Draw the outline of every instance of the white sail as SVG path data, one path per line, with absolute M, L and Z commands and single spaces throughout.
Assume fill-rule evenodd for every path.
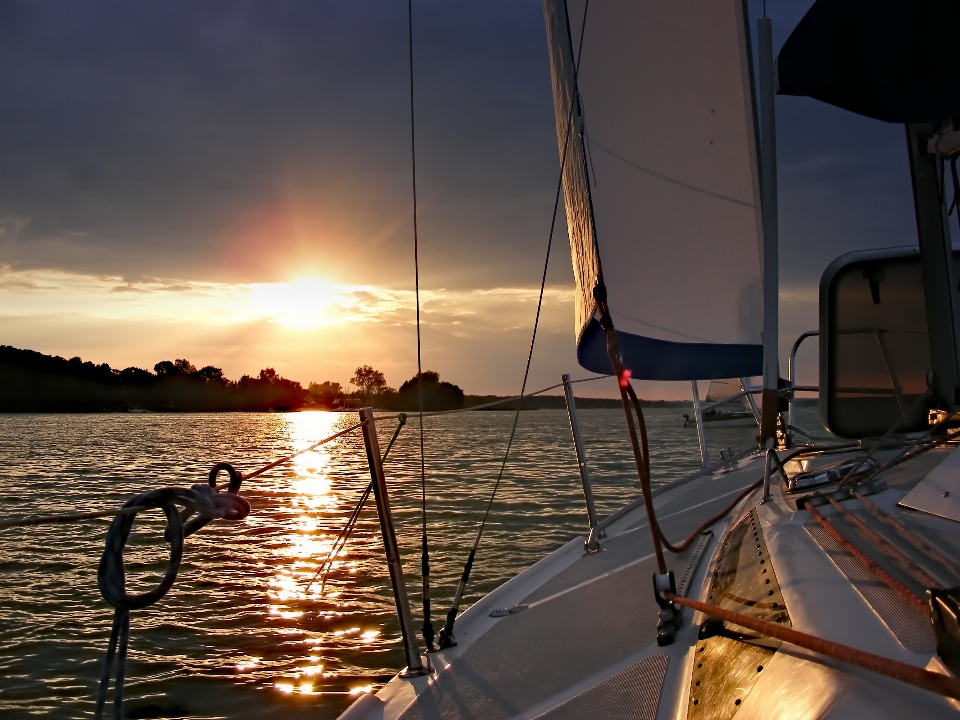
M 544 0 L 553 74 L 557 129 L 564 166 L 564 191 L 577 294 L 576 333 L 582 364 L 592 338 L 593 288 L 602 275 L 617 330 L 663 341 L 759 345 L 762 326 L 761 233 L 757 147 L 748 43 L 741 0 L 590 2 L 576 77 L 573 66 L 584 26 L 584 0 Z M 711 375 L 711 364 L 693 363 L 687 373 L 718 377 L 754 374 L 728 364 Z M 633 367 L 635 376 L 681 379 L 685 373 L 655 372 Z M 661 345 L 647 343 L 643 353 L 658 352 Z M 577 90 L 581 102 L 569 112 Z M 648 358 L 634 358 L 634 364 L 644 365 Z M 683 351 L 665 343 L 666 350 Z

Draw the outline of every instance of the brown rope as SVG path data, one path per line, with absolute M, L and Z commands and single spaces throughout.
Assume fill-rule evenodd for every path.
M 944 675 L 828 640 L 682 596 L 668 594 L 667 598 L 679 604 L 765 635 L 886 676 L 944 696 L 960 699 L 960 680 L 948 675 Z
M 809 501 L 804 501 L 804 506 L 811 515 L 830 535 L 865 567 L 926 617 L 929 617 L 929 609 L 925 601 L 897 580 L 850 542 L 833 524 L 817 511 Z
M 762 485 L 762 478 L 745 489 L 724 509 L 703 523 L 680 543 L 674 545 L 668 541 L 660 527 L 652 501 L 649 460 L 649 446 L 646 425 L 641 405 L 630 381 L 630 374 L 623 364 L 618 341 L 604 294 L 596 291 L 595 295 L 601 315 L 601 324 L 606 331 L 607 351 L 617 378 L 628 431 L 636 465 L 647 517 L 651 533 L 659 573 L 664 576 L 667 572 L 663 549 L 675 554 L 682 553 L 703 531 L 726 516 L 746 497 Z M 639 434 L 634 426 L 633 417 L 635 413 Z M 810 451 L 801 449 L 790 457 Z
M 909 529 L 899 521 L 888 514 L 855 490 L 851 493 L 865 505 L 870 512 L 881 521 L 894 528 L 904 540 L 908 542 L 948 569 L 956 576 L 960 578 L 960 568 L 947 556 L 926 540 Z
M 763 477 L 746 488 L 725 508 L 714 516 L 707 520 L 699 526 L 686 538 L 680 543 L 673 545 L 663 538 L 664 547 L 673 553 L 677 554 L 682 552 L 709 527 L 726 516 L 745 498 L 750 494 L 761 487 L 763 483 Z
M 942 588 L 943 584 L 939 579 L 935 578 L 924 568 L 915 562 L 901 550 L 872 528 L 861 518 L 844 507 L 837 501 L 828 495 L 826 500 L 842 514 L 845 519 L 855 525 L 870 539 L 874 541 L 918 581 L 926 587 Z

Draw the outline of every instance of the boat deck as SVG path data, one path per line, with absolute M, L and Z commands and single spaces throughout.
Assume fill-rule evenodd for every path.
M 395 678 L 375 695 L 363 697 L 341 717 L 387 720 L 620 717 L 639 718 L 850 718 L 884 716 L 944 717 L 960 714 L 949 699 L 788 645 L 698 638 L 703 617 L 686 609 L 674 643 L 663 647 L 656 643 L 658 611 L 650 582 L 656 567 L 643 505 L 621 514 L 607 528 L 600 553 L 584 555 L 582 537 L 572 541 L 488 595 L 465 612 L 457 622 L 457 646 L 431 655 L 437 673 L 417 679 Z M 773 606 L 794 629 L 920 667 L 937 666 L 930 620 L 868 572 L 774 481 L 770 501 L 760 504 L 760 490 L 747 497 L 728 517 L 715 524 L 681 555 L 667 555 L 681 594 L 707 601 L 713 574 L 740 546 L 725 547 L 735 525 L 741 535 L 753 529 L 760 558 L 769 556 L 774 578 L 769 595 L 787 608 Z M 666 536 L 677 542 L 724 507 L 762 475 L 762 458 L 750 458 L 735 470 L 702 477 L 657 494 L 655 506 Z M 960 524 L 896 506 L 899 500 L 955 450 L 940 447 L 885 472 L 886 488 L 870 500 L 954 556 L 960 547 Z M 816 508 L 860 547 L 917 593 L 925 591 L 887 558 L 827 503 Z M 862 503 L 852 499 L 842 503 L 875 525 Z M 939 567 L 928 567 L 949 587 L 959 580 Z M 740 556 L 742 580 L 750 593 L 746 550 Z M 894 455 L 891 451 L 877 454 L 882 461 Z M 834 462 L 835 455 L 815 462 Z M 917 563 L 930 562 L 914 554 Z

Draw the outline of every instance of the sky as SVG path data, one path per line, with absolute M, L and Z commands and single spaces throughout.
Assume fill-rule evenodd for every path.
M 417 371 L 406 1 L 327 0 L 240 2 L 0 2 L 0 343 L 124 368 L 184 357 L 197 366 L 216 365 L 232 379 L 268 366 L 297 381 L 347 381 L 357 365 L 372 364 L 396 387 Z M 417 183 L 423 365 L 472 393 L 518 393 L 536 311 L 559 168 L 544 23 L 539 0 L 510 0 L 479 3 L 413 0 Z M 903 127 L 872 121 L 805 98 L 779 97 L 777 103 L 781 255 L 781 365 L 795 336 L 817 327 L 817 282 L 829 261 L 849 250 L 917 243 Z M 562 212 L 558 216 L 528 390 L 551 385 L 565 372 L 583 377 L 575 358 L 571 267 Z M 767 0 L 778 49 L 811 3 Z M 641 384 L 644 397 L 688 397 L 687 384 Z M 816 341 L 801 353 L 800 382 L 816 382 Z M 613 381 L 591 384 L 584 395 L 613 395 Z M 762 13 L 762 3 L 750 1 L 751 19 Z

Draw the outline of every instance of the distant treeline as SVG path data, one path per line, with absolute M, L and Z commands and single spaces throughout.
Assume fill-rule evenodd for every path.
M 497 395 L 465 395 L 460 386 L 440 380 L 439 372 L 425 371 L 406 381 L 396 390 L 388 386 L 384 374 L 368 365 L 357 368 L 349 383 L 358 387 L 358 392 L 346 393 L 339 382 L 310 383 L 308 390 L 312 400 L 319 406 L 330 409 L 346 409 L 369 405 L 382 409 L 411 412 L 417 410 L 420 405 L 422 392 L 422 406 L 425 411 L 447 410 L 473 407 L 507 399 Z M 539 395 L 522 399 L 522 408 L 526 410 L 555 409 L 564 409 L 566 405 L 563 395 Z M 621 408 L 620 399 L 578 397 L 576 401 L 577 407 L 583 409 L 610 408 Z M 691 401 L 653 401 L 643 400 L 644 407 L 685 407 L 691 405 Z M 495 406 L 490 410 L 515 410 L 520 400 L 512 400 Z
M 186 359 L 159 361 L 151 371 L 135 367 L 120 370 L 74 357 L 70 359 L 0 345 L 0 412 L 81 412 L 146 411 L 172 412 L 221 411 L 284 411 L 306 408 L 346 410 L 370 405 L 380 409 L 413 412 L 421 406 L 426 411 L 448 410 L 479 406 L 505 398 L 494 395 L 468 395 L 457 385 L 441 380 L 437 372 L 428 370 L 414 376 L 395 389 L 388 386 L 383 373 L 367 365 L 358 367 L 349 382 L 358 389 L 347 393 L 338 381 L 311 382 L 306 390 L 299 383 L 279 376 L 273 368 L 264 368 L 256 377 L 244 375 L 237 381 L 228 380 L 220 368 L 208 365 L 198 369 Z M 523 399 L 524 410 L 564 409 L 563 395 L 541 395 Z M 577 408 L 620 408 L 620 399 L 577 398 Z M 691 403 L 675 401 L 642 401 L 645 407 L 685 406 Z M 490 410 L 515 410 L 519 401 L 514 400 L 495 406 Z
M 300 383 L 280 377 L 272 368 L 263 369 L 256 377 L 245 375 L 235 382 L 226 378 L 220 368 L 209 366 L 198 369 L 185 359 L 157 362 L 153 372 L 133 366 L 119 371 L 105 363 L 97 365 L 77 357 L 69 359 L 0 345 L 0 412 L 87 412 L 147 410 L 156 411 L 259 411 L 296 409 L 310 401 Z
M 429 411 L 463 408 L 468 400 L 460 386 L 441 380 L 437 372 L 428 370 L 418 374 L 406 381 L 396 390 L 387 385 L 384 374 L 368 365 L 357 367 L 349 382 L 359 389 L 355 392 L 346 393 L 339 382 L 310 383 L 308 390 L 311 400 L 319 407 L 331 409 L 346 409 L 369 405 L 382 409 L 401 411 L 413 411 L 421 407 Z

